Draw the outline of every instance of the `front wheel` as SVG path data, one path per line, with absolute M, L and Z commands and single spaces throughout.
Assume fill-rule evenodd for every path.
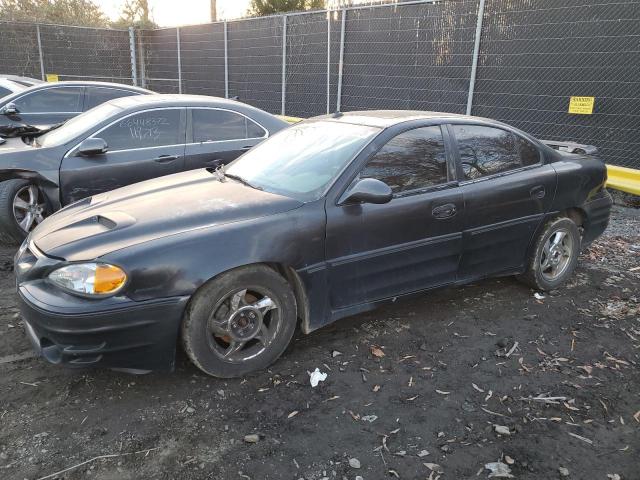
M 20 244 L 30 231 L 43 221 L 46 215 L 46 205 L 43 194 L 37 186 L 26 180 L 12 179 L 0 183 L 0 242 L 11 245 Z
M 558 217 L 548 222 L 537 240 L 526 272 L 519 278 L 525 283 L 536 289 L 545 291 L 555 289 L 567 281 L 571 277 L 576 266 L 581 246 L 581 237 L 577 226 L 571 219 L 564 217 Z
M 296 302 L 292 289 L 284 278 L 272 269 L 262 264 L 240 268 L 224 273 L 203 286 L 193 297 L 182 324 L 182 340 L 184 348 L 191 361 L 204 372 L 212 376 L 224 378 L 237 377 L 269 366 L 284 352 L 294 334 L 297 318 Z

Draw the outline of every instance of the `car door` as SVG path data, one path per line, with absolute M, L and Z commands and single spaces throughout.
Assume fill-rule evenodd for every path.
M 147 110 L 127 115 L 116 120 L 93 134 L 90 138 L 101 138 L 106 142 L 108 150 L 104 153 L 84 156 L 78 153 L 77 147 L 65 154 L 60 171 L 60 179 L 63 205 L 85 197 L 137 182 L 178 172 L 183 169 L 185 141 L 185 128 L 186 110 L 180 107 Z
M 556 172 L 550 165 L 546 165 L 542 154 L 535 144 L 519 134 L 497 126 L 455 124 L 449 126 L 458 153 L 460 185 L 465 203 L 464 230 L 464 246 L 459 275 L 461 280 L 479 277 L 517 269 L 524 264 L 527 250 L 536 229 L 552 203 L 556 187 Z
M 327 204 L 327 228 L 326 253 L 329 270 L 331 303 L 334 310 L 454 282 L 461 252 L 463 205 L 462 195 L 453 177 L 452 163 L 445 145 L 446 133 L 437 125 L 411 129 L 396 135 L 370 157 L 356 178 L 375 178 L 388 184 L 393 190 L 393 199 L 387 204 Z
M 17 110 L 17 114 L 6 115 L 9 120 L 14 123 L 22 123 L 37 126 L 45 126 L 63 122 L 77 115 L 82 112 L 83 92 L 83 87 L 77 86 L 61 86 L 57 87 L 52 87 L 29 92 L 17 98 L 12 102 L 15 106 Z
M 267 137 L 267 131 L 253 120 L 237 112 L 218 108 L 193 107 L 189 110 L 188 133 L 187 131 L 188 142 L 185 153 L 185 170 L 207 167 L 216 167 L 229 163 Z
M 139 94 L 135 91 L 125 90 L 117 88 L 90 86 L 85 87 L 84 104 L 83 111 L 89 110 L 101 104 L 114 99 Z

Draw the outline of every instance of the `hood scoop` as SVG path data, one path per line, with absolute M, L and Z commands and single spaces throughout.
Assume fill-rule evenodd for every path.
M 123 229 L 136 223 L 136 219 L 130 215 L 123 212 L 109 212 L 101 214 L 93 215 L 68 224 L 62 225 L 58 228 L 54 227 L 44 235 L 40 237 L 36 235 L 36 245 L 45 252 L 51 246 L 70 241 L 102 234 L 111 231 Z

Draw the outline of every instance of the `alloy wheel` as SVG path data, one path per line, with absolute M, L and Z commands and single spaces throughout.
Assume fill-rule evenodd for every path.
M 44 220 L 44 215 L 45 205 L 38 188 L 34 185 L 27 185 L 18 190 L 13 201 L 13 212 L 16 222 L 22 230 L 28 233 L 37 225 Z
M 564 274 L 570 264 L 573 253 L 574 245 L 573 238 L 567 229 L 562 228 L 553 232 L 546 241 L 543 250 L 540 261 L 540 270 L 544 279 L 548 281 L 554 281 Z
M 231 363 L 241 363 L 260 355 L 275 339 L 282 326 L 282 320 L 279 307 L 266 291 L 260 288 L 247 288 L 232 292 L 223 297 L 217 304 L 209 318 L 208 322 L 209 346 L 214 354 L 223 361 Z

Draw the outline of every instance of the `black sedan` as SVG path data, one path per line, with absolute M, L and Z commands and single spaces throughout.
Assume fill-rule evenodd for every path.
M 83 198 L 133 183 L 186 170 L 205 167 L 215 168 L 228 163 L 270 135 L 288 126 L 285 122 L 263 111 L 239 102 L 211 97 L 179 95 L 140 95 L 112 100 L 70 120 L 62 126 L 36 138 L 16 138 L 8 140 L 6 148 L 0 150 L 0 239 L 6 243 L 21 242 L 26 234 L 49 214 L 68 204 Z
M 11 136 L 15 132 L 20 133 L 30 127 L 38 129 L 45 129 L 53 125 L 63 122 L 107 101 L 117 98 L 133 95 L 152 94 L 149 90 L 129 85 L 101 82 L 79 81 L 66 81 L 51 83 L 40 83 L 28 88 L 19 90 L 0 99 L 0 136 Z
M 33 345 L 49 362 L 144 370 L 173 368 L 177 337 L 191 359 L 203 372 L 220 377 L 240 376 L 273 363 L 286 349 L 298 322 L 307 333 L 343 317 L 368 310 L 390 299 L 437 287 L 467 283 L 492 275 L 517 275 L 537 290 L 556 289 L 572 275 L 581 249 L 606 229 L 612 201 L 605 188 L 605 166 L 598 158 L 555 151 L 525 133 L 498 122 L 471 117 L 429 113 L 381 111 L 344 114 L 298 123 L 258 146 L 220 171 L 202 169 L 156 179 L 85 199 L 46 219 L 29 237 L 16 256 L 15 267 L 22 315 Z

